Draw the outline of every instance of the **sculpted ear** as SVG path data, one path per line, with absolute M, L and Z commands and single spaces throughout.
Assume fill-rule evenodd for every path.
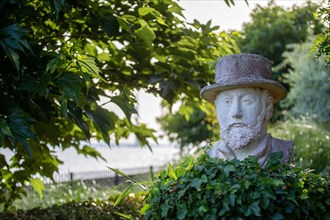
M 271 117 L 273 112 L 273 97 L 270 95 L 269 94 L 266 100 L 266 111 L 265 118 L 266 120 L 270 120 Z

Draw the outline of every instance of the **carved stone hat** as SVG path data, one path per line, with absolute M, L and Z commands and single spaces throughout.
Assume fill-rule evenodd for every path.
M 238 88 L 250 87 L 261 88 L 268 90 L 274 98 L 274 103 L 286 98 L 287 92 L 283 85 L 276 81 L 272 80 L 272 75 L 271 68 L 272 62 L 266 58 L 260 55 L 252 54 L 233 54 L 221 58 L 217 60 L 215 70 L 215 84 L 208 85 L 201 89 L 200 93 L 201 97 L 210 102 L 213 103 L 217 95 L 222 91 Z

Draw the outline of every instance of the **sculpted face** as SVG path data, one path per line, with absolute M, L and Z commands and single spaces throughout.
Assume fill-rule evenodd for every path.
M 241 150 L 249 144 L 266 134 L 267 122 L 265 119 L 266 113 L 266 105 L 268 101 L 268 95 L 264 93 L 266 91 L 256 88 L 239 88 L 220 92 L 215 101 L 217 115 L 220 126 L 221 137 L 227 145 L 229 147 L 234 150 Z

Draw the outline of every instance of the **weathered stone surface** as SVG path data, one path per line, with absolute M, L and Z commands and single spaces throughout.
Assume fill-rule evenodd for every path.
M 259 55 L 249 54 L 237 54 L 225 57 L 218 60 L 216 66 L 216 71 L 215 84 L 204 87 L 201 91 L 201 96 L 208 101 L 213 102 L 216 107 L 216 112 L 220 126 L 221 140 L 214 144 L 208 153 L 212 157 L 217 157 L 228 160 L 237 158 L 241 160 L 251 155 L 256 156 L 261 166 L 264 166 L 268 158 L 269 154 L 273 152 L 282 151 L 284 155 L 281 162 L 286 163 L 292 162 L 292 158 L 293 142 L 273 138 L 267 131 L 267 126 L 271 116 L 274 103 L 282 99 L 287 95 L 286 91 L 282 85 L 271 78 L 271 62 L 266 58 Z

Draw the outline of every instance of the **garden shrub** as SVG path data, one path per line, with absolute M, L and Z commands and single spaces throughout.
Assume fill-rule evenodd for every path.
M 329 178 L 289 165 L 283 165 L 279 163 L 282 153 L 272 154 L 265 168 L 261 168 L 254 157 L 250 157 L 242 161 L 236 160 L 228 161 L 212 158 L 205 154 L 194 160 L 189 158 L 174 170 L 170 165 L 168 172 L 163 171 L 159 176 L 159 180 L 151 187 L 147 198 L 147 202 L 142 210 L 145 215 L 145 219 L 205 219 L 209 220 L 216 219 L 325 219 L 329 217 L 330 203 Z
M 108 200 L 101 201 L 101 200 L 91 200 L 83 202 L 77 202 L 73 201 L 65 204 L 59 205 L 55 205 L 51 207 L 47 208 L 36 208 L 28 210 L 21 210 L 9 212 L 0 212 L 0 219 L 6 219 L 17 220 L 21 219 L 56 220 L 79 219 L 79 220 L 102 219 L 106 219 L 119 220 L 126 219 L 123 215 L 136 219 L 142 219 L 140 212 L 143 202 L 143 196 L 139 196 L 137 195 L 125 197 L 121 202 L 121 203 L 114 207 L 113 206 L 118 195 L 110 197 Z

